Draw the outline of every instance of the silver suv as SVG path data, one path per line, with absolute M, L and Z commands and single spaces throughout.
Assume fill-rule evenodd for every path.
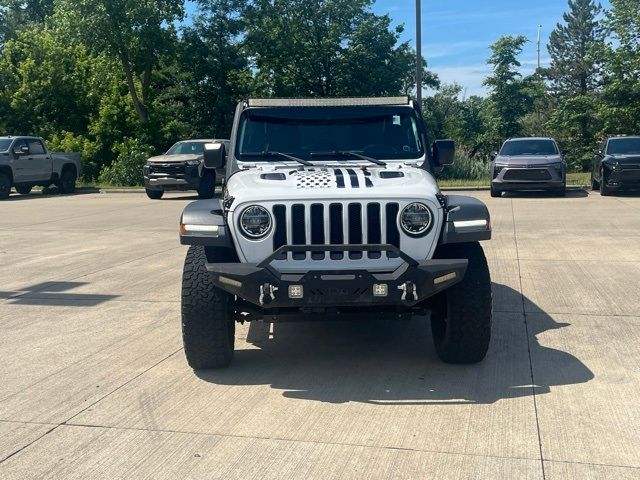
M 503 192 L 539 190 L 550 191 L 562 197 L 566 194 L 566 162 L 555 140 L 551 138 L 514 138 L 506 141 L 499 152 L 494 152 L 495 158 L 491 166 L 492 177 L 491 192 L 491 197 L 500 197 Z

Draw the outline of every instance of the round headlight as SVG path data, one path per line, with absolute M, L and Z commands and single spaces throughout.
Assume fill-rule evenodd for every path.
M 239 223 L 242 233 L 250 239 L 259 239 L 265 237 L 270 232 L 272 225 L 272 221 L 271 216 L 267 210 L 260 206 L 254 205 L 244 209 L 240 216 Z
M 427 234 L 430 230 L 433 224 L 433 215 L 430 209 L 425 204 L 419 203 L 411 203 L 403 209 L 400 215 L 400 224 L 405 233 L 411 236 L 419 237 Z

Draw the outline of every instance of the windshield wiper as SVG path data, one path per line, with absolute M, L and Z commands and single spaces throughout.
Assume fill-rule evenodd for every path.
M 356 152 L 350 151 L 333 151 L 329 152 L 312 152 L 309 156 L 316 157 L 349 157 L 349 156 L 365 160 L 380 166 L 386 166 L 387 164 L 380 160 L 360 154 Z
M 278 156 L 284 158 L 291 160 L 306 166 L 314 166 L 314 164 L 310 162 L 303 159 L 280 152 L 274 151 L 265 151 L 263 152 L 250 152 L 240 154 L 243 156 L 254 156 L 261 157 L 265 158 Z

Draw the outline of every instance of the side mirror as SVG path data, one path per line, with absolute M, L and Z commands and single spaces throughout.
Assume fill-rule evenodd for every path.
M 493 157 L 497 157 L 499 155 L 498 151 L 495 151 L 495 150 L 491 152 L 491 156 Z
M 598 149 L 597 149 L 595 150 L 594 151 L 594 155 L 597 156 L 602 156 L 602 151 Z
M 20 155 L 23 154 L 25 155 L 29 154 L 29 149 L 28 145 L 22 145 L 18 148 L 13 150 L 16 155 Z
M 204 164 L 205 168 L 210 169 L 215 169 L 220 168 L 224 166 L 226 161 L 226 150 L 224 144 L 206 144 L 204 147 Z
M 455 142 L 452 140 L 436 140 L 433 145 L 433 155 L 435 163 L 439 166 L 443 166 L 452 165 L 455 159 Z

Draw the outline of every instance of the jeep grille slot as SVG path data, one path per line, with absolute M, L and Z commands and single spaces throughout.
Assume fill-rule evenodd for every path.
M 386 205 L 386 243 L 393 245 L 399 248 L 400 246 L 400 234 L 398 229 L 396 220 L 398 216 L 399 210 L 399 205 L 396 203 L 390 203 Z M 397 254 L 389 251 L 388 256 L 391 258 L 396 258 Z
M 306 245 L 306 238 L 305 205 L 293 205 L 292 210 L 292 245 Z M 303 260 L 307 257 L 305 253 L 294 253 L 293 256 L 294 260 Z
M 390 244 L 400 248 L 400 234 L 397 224 L 397 216 L 399 212 L 399 204 L 395 202 L 389 203 L 379 203 L 343 202 L 345 203 L 317 204 L 296 204 L 289 207 L 282 205 L 275 205 L 272 210 L 275 224 L 273 239 L 274 251 L 285 245 L 343 245 L 375 245 Z M 276 260 L 303 260 L 311 258 L 313 260 L 325 260 L 328 253 L 321 251 L 312 251 L 308 253 L 297 252 L 283 255 Z M 347 254 L 349 260 L 361 260 L 366 256 L 371 259 L 382 259 L 383 251 L 373 251 L 369 252 L 355 251 Z M 345 252 L 330 252 L 328 256 L 331 260 L 338 261 L 345 260 Z M 397 254 L 388 251 L 388 258 L 397 258 Z
M 273 212 L 275 223 L 275 228 L 273 242 L 274 251 L 287 244 L 286 221 L 286 207 L 283 205 L 275 205 L 273 208 Z M 286 253 L 282 254 L 278 260 L 286 260 Z

